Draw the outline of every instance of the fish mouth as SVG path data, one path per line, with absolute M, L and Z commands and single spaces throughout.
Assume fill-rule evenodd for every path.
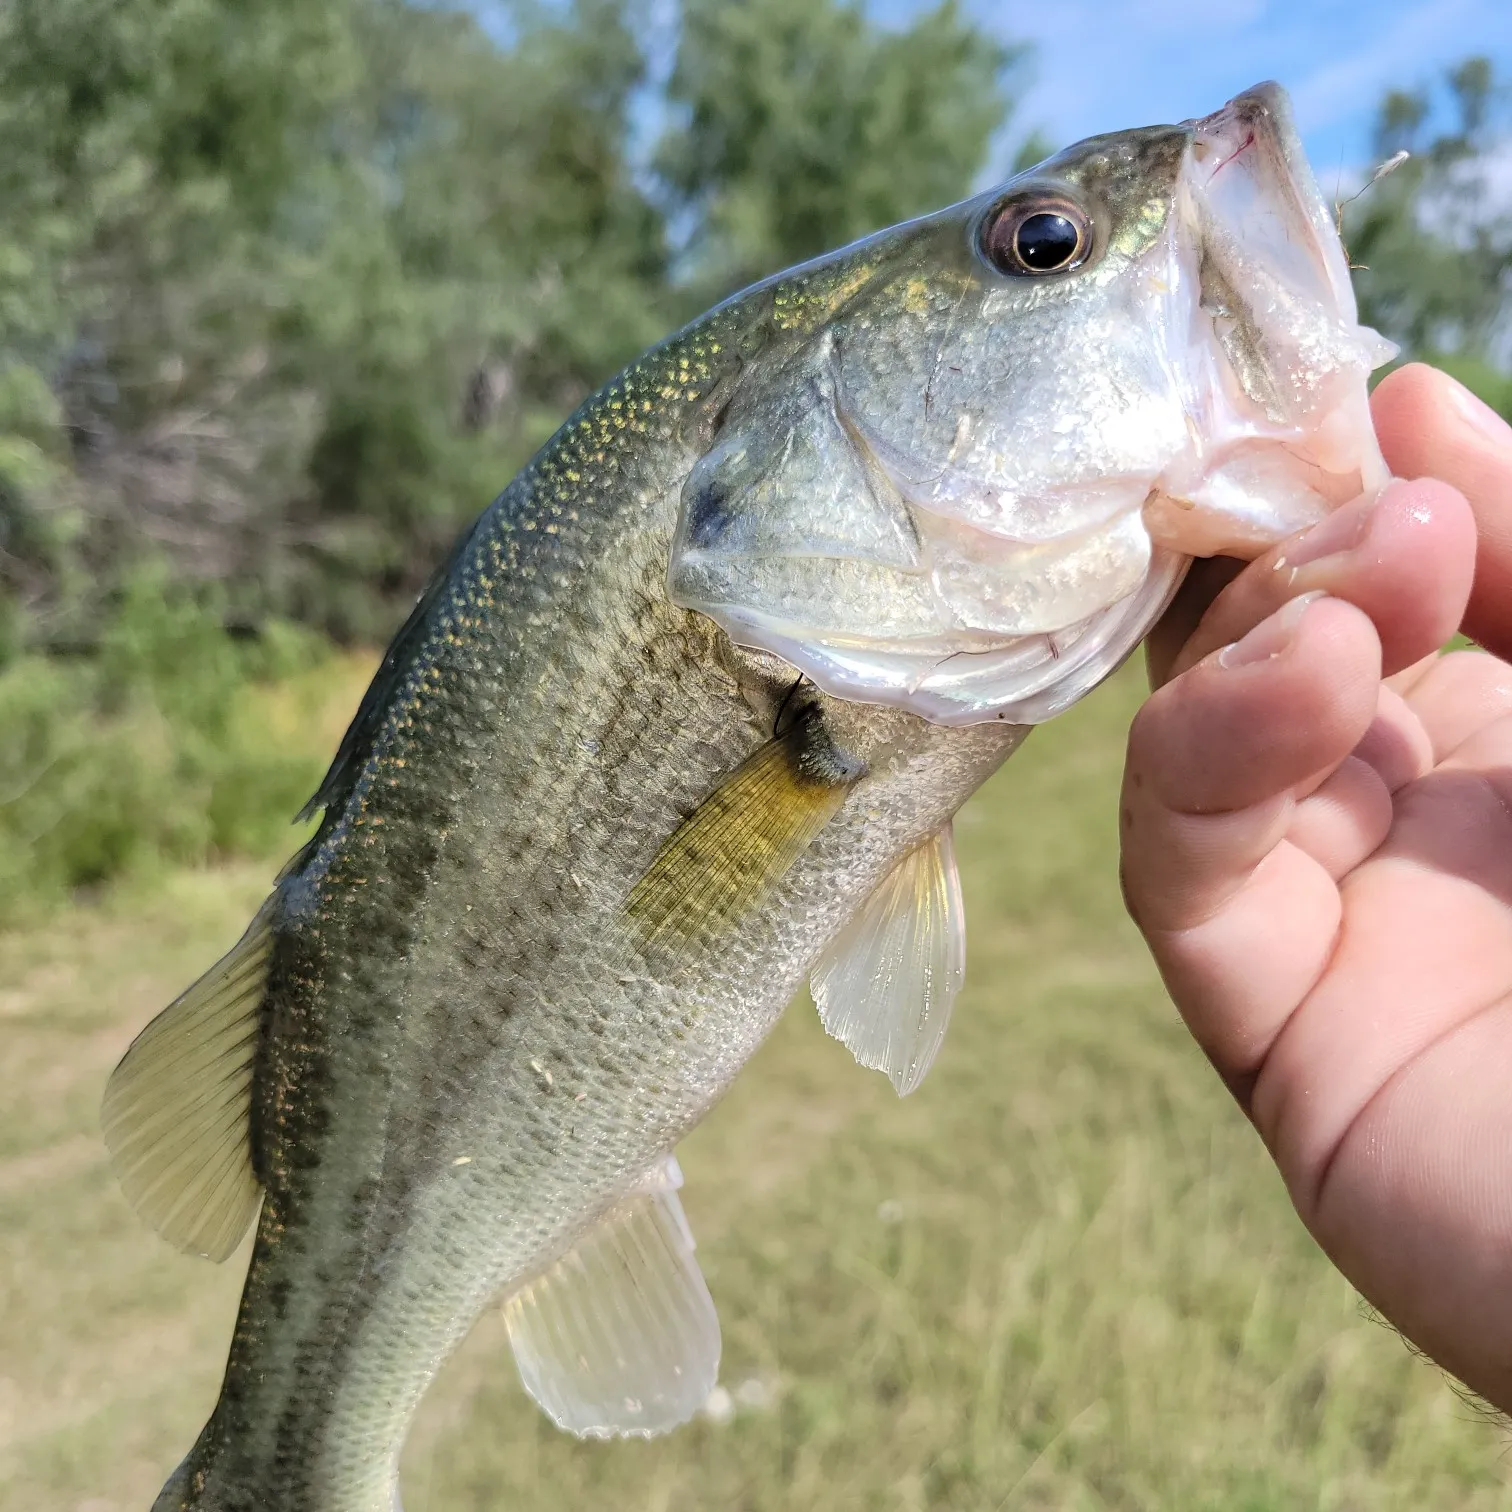
M 1191 137 L 1186 168 L 1187 178 L 1212 210 L 1219 234 L 1231 234 L 1242 224 L 1245 243 L 1295 289 L 1309 292 L 1321 302 L 1331 302 L 1351 325 L 1357 313 L 1348 265 L 1330 211 L 1307 161 L 1285 89 L 1268 81 L 1242 93 L 1212 115 L 1188 124 Z M 1267 206 L 1270 215 L 1255 215 L 1255 205 Z
M 1156 482 L 1143 514 L 1154 542 L 1187 555 L 1252 555 L 1363 492 L 1377 491 L 1388 477 L 1370 419 L 1365 376 L 1395 354 L 1395 347 L 1359 324 L 1348 263 L 1329 210 L 1305 157 L 1284 89 L 1270 82 L 1246 91 L 1210 116 L 1184 124 L 1189 137 L 1172 220 L 1172 248 L 1186 318 L 1174 321 L 1172 359 L 1194 443 Z

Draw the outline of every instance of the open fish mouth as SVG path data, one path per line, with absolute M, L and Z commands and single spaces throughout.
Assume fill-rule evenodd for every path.
M 732 402 L 726 427 L 690 475 L 668 577 L 673 600 L 710 616 L 740 643 L 778 654 L 836 697 L 901 706 L 937 723 L 1040 722 L 1068 707 L 1116 667 L 1157 620 L 1194 555 L 1251 556 L 1388 478 L 1369 416 L 1367 376 L 1395 350 L 1359 323 L 1346 257 L 1278 85 L 1263 84 L 1200 120 L 1115 134 L 1079 143 L 976 200 L 882 234 L 788 277 L 805 289 L 829 276 L 843 293 L 825 320 L 752 380 Z
M 1361 493 L 1381 488 L 1388 477 L 1370 419 L 1364 375 L 1396 353 L 1391 344 L 1359 324 L 1346 254 L 1302 149 L 1284 90 L 1265 83 L 1237 97 L 1217 113 L 1186 125 L 1190 134 L 1172 226 L 1173 253 L 1187 298 L 1195 296 L 1189 348 L 1176 363 L 1194 444 L 1159 476 L 1143 514 L 1154 542 L 1190 555 L 1251 555 Z

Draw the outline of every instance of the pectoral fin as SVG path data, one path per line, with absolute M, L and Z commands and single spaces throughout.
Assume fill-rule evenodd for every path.
M 849 1048 L 860 1065 L 885 1071 L 901 1096 L 920 1085 L 941 1045 L 964 973 L 965 951 L 964 913 L 950 824 L 899 862 L 834 941 L 811 972 L 811 989 L 825 1029 Z
M 629 896 L 625 911 L 649 940 L 682 943 L 710 933 L 761 902 L 835 814 L 852 784 L 866 771 L 863 765 L 836 748 L 828 737 L 819 708 L 803 708 L 788 732 L 771 740 L 741 765 L 673 834 Z
M 688 1421 L 705 1401 L 717 1380 L 721 1336 L 714 1306 L 694 1255 L 694 1243 L 676 1193 L 683 1177 L 671 1156 L 650 1175 L 644 1189 L 624 1201 L 548 1270 L 506 1301 L 503 1312 L 525 1390 L 558 1426 L 582 1437 L 651 1436 Z
M 254 1050 L 272 943 L 270 899 L 234 948 L 148 1025 L 135 1039 L 109 1080 L 102 1105 L 102 1127 L 116 1177 L 131 1204 L 164 1238 L 183 1250 L 220 1261 L 231 1255 L 256 1213 L 261 1193 L 251 1159 L 250 1116 Z

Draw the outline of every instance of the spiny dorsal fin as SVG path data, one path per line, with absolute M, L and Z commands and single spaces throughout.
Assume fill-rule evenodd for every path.
M 942 1042 L 964 974 L 965 954 L 964 910 L 954 852 L 952 828 L 949 824 L 897 864 L 832 943 L 811 972 L 811 989 L 825 1029 L 850 1049 L 860 1065 L 884 1071 L 902 1096 L 920 1085 Z
M 272 944 L 272 899 L 268 900 L 234 948 L 139 1033 L 108 1081 L 102 1109 L 102 1127 L 116 1177 L 135 1210 L 171 1244 L 220 1262 L 233 1252 L 256 1212 L 261 1192 L 251 1160 L 250 1117 L 254 1051 Z
M 386 719 L 392 699 L 410 671 L 425 642 L 430 616 L 488 511 L 462 531 L 446 559 L 437 567 L 399 630 L 395 633 L 319 787 L 296 816 L 295 823 L 302 822 L 323 810 L 322 831 L 332 823 L 356 785 Z
M 693 1252 L 695 1246 L 676 1193 L 683 1180 L 674 1158 L 668 1155 L 639 1190 L 615 1208 L 552 1267 L 505 1301 L 504 1314 L 521 1379 L 530 1395 L 559 1427 L 584 1437 L 651 1436 L 687 1422 L 706 1401 L 717 1380 L 721 1344 L 717 1314 Z
M 651 941 L 682 942 L 709 933 L 761 902 L 836 813 L 850 787 L 865 773 L 865 766 L 838 749 L 831 741 L 818 706 L 802 709 L 787 733 L 775 737 L 746 760 L 672 835 L 628 897 L 625 910 Z

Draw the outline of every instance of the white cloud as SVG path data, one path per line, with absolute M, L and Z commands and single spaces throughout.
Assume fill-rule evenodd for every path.
M 1487 197 L 1499 212 L 1512 214 L 1512 138 L 1501 143 L 1481 159 L 1481 163 Z

